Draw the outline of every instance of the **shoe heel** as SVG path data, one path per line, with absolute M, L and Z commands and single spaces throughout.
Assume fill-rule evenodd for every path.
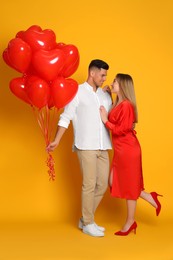
M 160 213 L 161 209 L 161 205 L 157 197 L 159 196 L 163 197 L 164 196 L 155 192 L 152 192 L 150 193 L 155 202 L 157 206 L 156 211 L 156 215 L 157 217 Z
M 135 232 L 133 233 L 136 234 L 137 224 L 135 221 L 126 232 L 120 231 L 114 233 L 114 235 L 124 236 L 128 235 L 131 231 Z
M 163 195 L 156 193 L 158 192 L 152 192 L 155 193 L 156 196 L 159 196 L 163 197 Z

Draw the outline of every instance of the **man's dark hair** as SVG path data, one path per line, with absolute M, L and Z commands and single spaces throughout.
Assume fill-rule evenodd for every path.
M 95 67 L 99 69 L 103 69 L 108 70 L 109 69 L 109 65 L 105 62 L 103 60 L 95 59 L 96 60 L 92 60 L 89 65 L 89 70 L 93 67 Z

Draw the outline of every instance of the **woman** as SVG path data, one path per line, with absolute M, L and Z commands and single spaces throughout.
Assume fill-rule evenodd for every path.
M 135 215 L 137 199 L 140 197 L 149 202 L 152 206 L 156 208 L 156 215 L 158 216 L 161 209 L 161 205 L 157 197 L 163 195 L 160 195 L 155 192 L 148 193 L 144 191 L 144 188 L 142 172 L 141 149 L 140 145 L 136 136 L 133 125 L 138 121 L 138 116 L 133 81 L 130 75 L 124 74 L 117 74 L 112 84 L 112 93 L 116 93 L 117 97 L 108 116 L 104 106 L 100 107 L 101 118 L 106 127 L 112 132 L 112 141 L 114 149 L 114 154 L 111 168 L 110 179 L 110 186 L 111 196 L 126 199 L 127 205 L 127 219 L 122 229 L 114 234 L 116 235 L 127 236 L 133 229 L 135 234 L 136 232 L 137 224 L 135 220 Z

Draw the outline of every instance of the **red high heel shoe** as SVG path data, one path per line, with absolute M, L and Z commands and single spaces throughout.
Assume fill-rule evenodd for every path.
M 132 230 L 134 230 L 134 234 L 136 234 L 137 223 L 135 221 L 126 232 L 120 231 L 114 233 L 114 235 L 125 236 L 129 234 Z
M 152 192 L 150 193 L 152 197 L 157 205 L 156 212 L 156 216 L 158 216 L 161 210 L 161 205 L 157 198 L 159 196 L 164 197 L 161 195 L 156 193 L 156 192 Z

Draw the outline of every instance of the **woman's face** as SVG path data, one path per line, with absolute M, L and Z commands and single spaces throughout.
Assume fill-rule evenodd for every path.
M 111 83 L 112 88 L 111 92 L 112 90 L 112 93 L 114 93 L 118 94 L 120 89 L 119 84 L 116 78 L 115 78 L 112 84 Z

